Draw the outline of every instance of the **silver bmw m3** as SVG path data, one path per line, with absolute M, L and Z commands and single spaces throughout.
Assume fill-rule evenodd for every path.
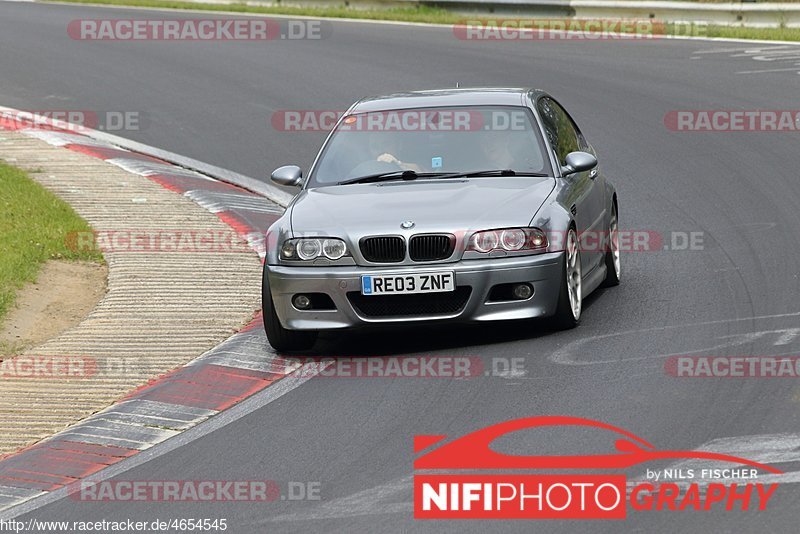
M 616 191 L 600 171 L 594 150 L 566 110 L 550 94 L 534 89 L 491 88 L 421 91 L 361 99 L 344 113 L 326 140 L 306 177 L 298 166 L 284 166 L 271 173 L 273 182 L 302 188 L 281 216 L 268 230 L 262 292 L 265 329 L 270 343 L 279 351 L 311 349 L 319 331 L 412 322 L 470 322 L 551 318 L 559 328 L 573 328 L 580 320 L 583 299 L 601 285 L 617 285 L 620 279 L 620 257 L 617 237 L 618 203 Z

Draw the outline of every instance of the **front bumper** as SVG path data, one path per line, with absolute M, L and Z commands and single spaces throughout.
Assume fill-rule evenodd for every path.
M 467 322 L 534 318 L 552 315 L 555 311 L 562 277 L 563 251 L 537 255 L 476 260 L 465 260 L 448 264 L 388 267 L 322 267 L 268 266 L 268 280 L 277 315 L 285 328 L 293 330 L 320 330 L 412 322 Z M 458 311 L 446 313 L 403 315 L 366 315 L 355 307 L 346 294 L 350 292 L 360 293 L 362 275 L 375 274 L 395 274 L 439 271 L 454 271 L 457 288 L 470 287 L 471 291 L 465 304 Z M 533 297 L 522 301 L 487 302 L 491 288 L 497 284 L 529 282 L 534 288 Z M 292 303 L 292 297 L 299 293 L 325 293 L 333 300 L 336 310 L 297 310 Z M 368 298 L 398 298 L 393 296 Z

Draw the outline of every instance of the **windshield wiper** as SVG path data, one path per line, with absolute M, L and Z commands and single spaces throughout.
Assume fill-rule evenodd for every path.
M 549 175 L 542 173 L 522 171 L 516 171 L 512 169 L 493 169 L 491 170 L 485 170 L 451 173 L 441 175 L 440 178 L 449 178 L 490 177 L 499 176 L 503 177 L 508 176 L 537 177 L 548 177 Z
M 540 173 L 521 171 L 517 171 L 510 169 L 492 169 L 475 171 L 446 173 L 440 172 L 418 172 L 411 170 L 401 170 L 375 174 L 359 177 L 338 182 L 338 185 L 344 185 L 360 183 L 373 183 L 400 179 L 405 180 L 414 180 L 421 177 L 431 177 L 444 179 L 455 178 L 484 177 L 500 176 L 545 177 L 549 176 L 544 173 Z
M 360 183 L 372 183 L 399 179 L 406 180 L 414 180 L 420 177 L 436 177 L 444 175 L 446 173 L 428 172 L 416 172 L 412 170 L 398 170 L 359 177 L 338 182 L 338 185 L 344 185 Z

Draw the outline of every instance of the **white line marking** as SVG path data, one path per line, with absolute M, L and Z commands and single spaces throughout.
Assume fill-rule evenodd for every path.
M 800 75 L 800 65 L 792 68 L 776 69 L 755 70 L 745 71 L 737 71 L 736 74 L 754 74 L 769 73 L 780 72 L 797 71 Z
M 776 42 L 776 44 L 785 43 L 781 46 L 757 47 L 742 47 L 732 48 L 714 49 L 700 50 L 693 52 L 697 54 L 713 54 L 741 52 L 748 54 L 758 53 L 764 51 L 769 52 L 775 50 L 784 50 L 800 46 L 800 43 L 788 42 Z M 746 43 L 751 41 L 742 41 Z
M 695 323 L 653 327 L 642 329 L 638 329 L 600 335 L 579 339 L 569 343 L 556 351 L 548 358 L 551 362 L 564 365 L 572 365 L 576 366 L 605 364 L 610 363 L 619 363 L 663 358 L 671 356 L 688 355 L 698 352 L 728 347 L 732 345 L 731 341 L 709 347 L 688 350 L 676 353 L 663 354 L 626 358 L 586 361 L 572 360 L 572 350 L 587 343 L 611 337 L 647 332 L 667 331 L 672 329 L 731 323 L 743 321 L 750 321 L 775 318 L 796 317 L 800 316 L 800 312 L 793 313 L 757 316 L 722 320 L 718 320 Z
M 410 493 L 413 489 L 413 475 L 408 475 L 390 482 L 360 491 L 351 495 L 333 500 L 317 506 L 314 510 L 279 515 L 269 519 L 264 522 L 279 522 L 344 518 L 348 517 L 397 513 L 407 513 L 413 510 L 413 502 L 380 503 L 391 497 L 399 494 Z

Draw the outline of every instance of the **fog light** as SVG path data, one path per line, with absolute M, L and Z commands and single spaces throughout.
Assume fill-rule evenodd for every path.
M 295 307 L 300 310 L 306 310 L 310 309 L 312 304 L 310 298 L 305 295 L 300 294 L 294 296 L 292 302 Z
M 513 287 L 512 293 L 515 299 L 521 300 L 525 300 L 531 297 L 533 293 L 533 288 L 528 284 L 518 284 Z

